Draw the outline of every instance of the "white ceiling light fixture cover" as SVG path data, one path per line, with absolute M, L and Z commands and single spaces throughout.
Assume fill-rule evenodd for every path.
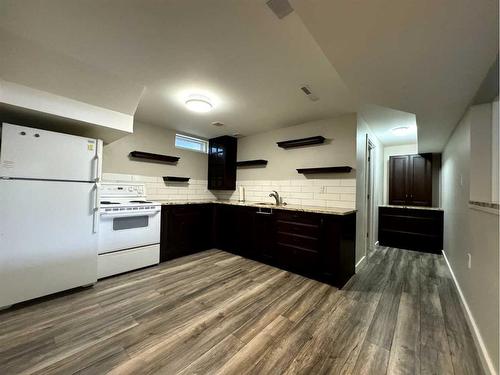
M 397 136 L 403 136 L 409 134 L 411 130 L 409 126 L 399 126 L 401 127 L 396 127 L 391 129 L 392 134 L 396 135 Z
M 191 95 L 186 99 L 185 104 L 188 109 L 195 112 L 201 113 L 205 113 L 210 111 L 214 108 L 209 98 L 205 96 L 201 95 Z

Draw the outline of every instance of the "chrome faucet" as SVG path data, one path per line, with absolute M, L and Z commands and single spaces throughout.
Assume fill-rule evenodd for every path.
M 271 197 L 275 198 L 276 202 L 276 206 L 279 206 L 280 204 L 280 197 L 277 191 L 271 191 L 273 192 L 269 194 L 269 197 Z

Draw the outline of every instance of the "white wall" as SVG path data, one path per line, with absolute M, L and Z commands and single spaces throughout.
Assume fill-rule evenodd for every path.
M 414 154 L 418 153 L 417 148 L 417 144 L 415 143 L 413 144 L 409 144 L 393 146 L 388 146 L 384 147 L 383 154 L 383 204 L 388 204 L 389 200 L 388 184 L 389 178 L 389 167 L 388 169 L 390 155 L 391 156 Z
M 478 330 L 478 342 L 484 344 L 485 351 L 481 351 L 483 363 L 490 364 L 498 373 L 499 363 L 499 244 L 498 240 L 499 220 L 498 211 L 497 214 L 475 208 L 469 209 L 471 160 L 471 154 L 477 151 L 471 149 L 470 129 L 471 125 L 469 112 L 458 125 L 447 144 L 442 155 L 442 178 L 444 218 L 444 251 L 464 296 Z M 472 268 L 468 270 L 467 263 L 467 253 L 472 254 Z
M 273 198 L 268 197 L 272 190 L 277 190 L 286 203 L 322 207 L 332 207 L 355 208 L 356 162 L 356 150 L 355 146 L 356 128 L 356 114 L 350 114 L 333 118 L 301 124 L 293 126 L 256 134 L 238 139 L 238 161 L 261 159 L 269 160 L 265 167 L 250 167 L 238 168 L 237 175 L 237 191 L 220 191 L 215 193 L 219 199 L 238 200 L 238 187 L 244 187 L 246 193 L 244 198 L 248 201 L 272 202 Z M 324 144 L 288 149 L 279 148 L 275 142 L 308 137 L 317 135 L 325 136 L 326 140 Z M 354 168 L 351 173 L 333 174 L 317 174 L 307 175 L 299 174 L 296 169 L 303 167 L 329 167 L 332 166 L 350 166 Z
M 472 150 L 470 164 L 470 200 L 474 201 L 487 202 L 491 201 L 492 191 L 491 175 L 492 171 L 492 106 L 491 102 L 484 104 L 472 106 L 469 110 L 468 117 L 470 124 L 470 141 Z
M 356 263 L 360 262 L 366 254 L 365 253 L 367 242 L 367 210 L 366 201 L 367 192 L 365 186 L 366 172 L 365 168 L 366 152 L 366 141 L 367 135 L 375 146 L 372 154 L 373 178 L 372 220 L 371 225 L 372 231 L 371 242 L 367 245 L 371 248 L 378 239 L 378 206 L 383 202 L 383 146 L 371 130 L 368 123 L 358 114 L 357 121 L 356 148 L 356 164 L 357 168 L 356 179 L 356 207 L 357 211 L 356 224 Z
M 106 130 L 108 128 L 124 132 L 132 132 L 133 128 L 133 115 L 128 114 L 112 110 L 54 94 L 0 79 L 0 103 L 5 105 L 17 107 L 38 112 L 42 114 L 55 116 L 84 123 L 93 124 L 102 127 Z
M 296 168 L 310 167 L 349 166 L 356 167 L 356 114 L 350 114 L 329 119 L 311 122 L 252 135 L 238 139 L 238 161 L 260 159 L 269 160 L 266 168 L 238 168 L 237 180 L 265 180 L 306 179 L 305 175 L 297 174 Z M 327 139 L 324 144 L 288 149 L 279 148 L 275 142 L 309 137 L 319 135 Z M 319 177 L 334 179 L 339 176 L 332 174 Z M 354 178 L 354 170 L 351 176 L 340 176 L 343 178 L 347 177 Z
M 492 180 L 492 185 L 491 189 L 492 195 L 492 202 L 499 203 L 500 201 L 499 180 L 500 164 L 500 156 L 499 152 L 500 136 L 499 125 L 500 127 L 499 108 L 499 102 L 498 98 L 493 102 L 492 113 L 492 154 L 492 172 L 491 176 Z
M 142 175 L 159 177 L 168 175 L 189 177 L 195 180 L 207 180 L 207 168 L 208 158 L 207 154 L 175 148 L 175 131 L 160 127 L 135 122 L 134 125 L 134 133 L 126 136 L 116 141 L 104 146 L 103 159 L 103 172 L 125 174 Z M 130 152 L 135 150 L 163 154 L 174 156 L 180 156 L 180 160 L 175 164 L 172 165 L 158 162 L 131 160 L 128 156 Z

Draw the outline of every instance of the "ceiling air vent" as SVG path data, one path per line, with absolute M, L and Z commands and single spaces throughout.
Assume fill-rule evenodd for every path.
M 305 93 L 304 94 L 312 101 L 316 101 L 319 100 L 319 96 L 318 98 L 312 91 L 308 85 L 304 85 L 300 87 L 301 91 Z
M 210 124 L 217 127 L 225 126 L 224 125 L 222 122 L 217 121 L 213 122 Z
M 279 19 L 281 19 L 285 17 L 294 11 L 288 0 L 270 0 L 266 2 L 268 6 Z

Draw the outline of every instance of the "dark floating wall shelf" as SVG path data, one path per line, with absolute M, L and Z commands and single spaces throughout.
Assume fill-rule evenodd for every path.
M 177 162 L 180 158 L 180 157 L 171 156 L 158 154 L 151 153 L 140 151 L 133 151 L 129 153 L 130 158 L 143 159 L 164 162 L 169 163 L 173 163 Z
M 257 160 L 239 161 L 236 163 L 237 167 L 257 166 L 267 165 L 268 161 L 266 160 L 259 159 Z
M 163 176 L 163 180 L 166 182 L 188 182 L 190 179 L 190 177 L 186 177 L 168 176 Z
M 345 166 L 338 166 L 336 167 L 329 167 L 307 168 L 301 168 L 297 169 L 297 172 L 302 174 L 333 173 L 347 173 L 351 172 L 352 168 L 353 167 Z
M 320 144 L 324 143 L 325 139 L 323 136 L 314 136 L 312 137 L 292 140 L 277 142 L 278 147 L 285 148 L 285 149 L 289 148 L 305 146 L 311 145 Z

